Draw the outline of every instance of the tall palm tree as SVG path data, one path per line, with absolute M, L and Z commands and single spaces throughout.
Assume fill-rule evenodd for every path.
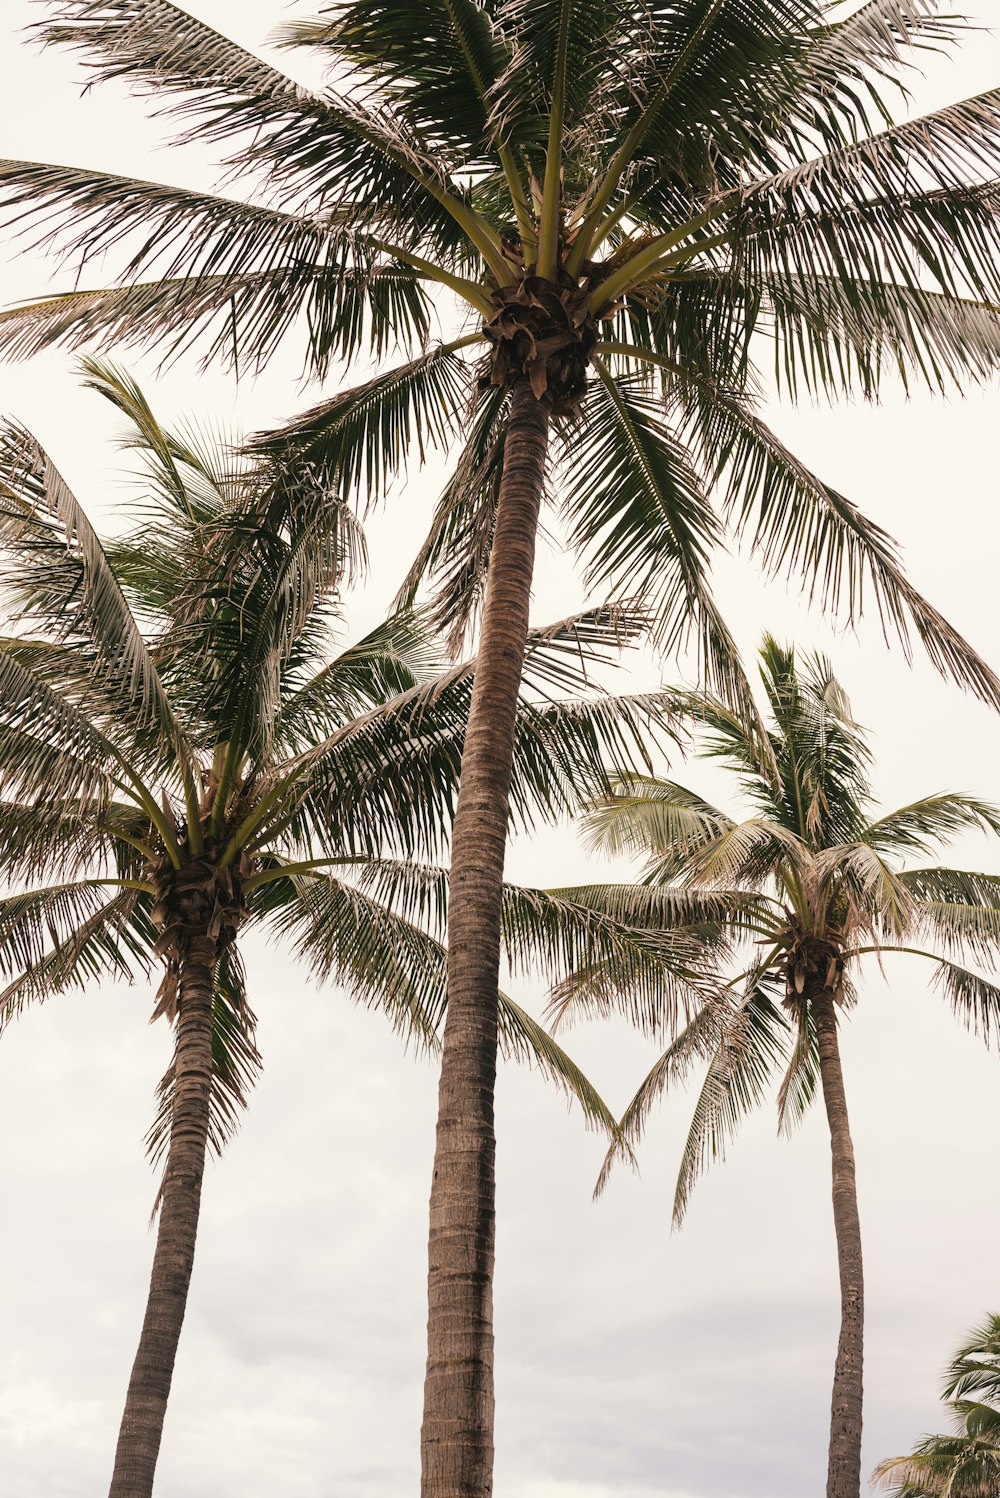
M 953 1429 L 952 1435 L 935 1435 L 923 1437 L 910 1455 L 883 1460 L 873 1474 L 872 1485 L 888 1489 L 891 1498 L 998 1498 L 1000 1491 L 1000 1316 L 993 1315 L 971 1333 L 967 1344 L 961 1348 L 947 1370 L 944 1392 Z
M 178 349 L 205 333 L 208 351 L 259 366 L 294 323 L 307 333 L 310 372 L 401 344 L 407 357 L 262 441 L 336 489 L 357 486 L 376 499 L 410 452 L 461 438 L 461 454 L 409 583 L 436 575 L 438 614 L 458 639 L 481 607 L 481 636 L 453 840 L 449 992 L 431 1209 L 429 1351 L 422 1447 L 424 1498 L 485 1498 L 492 1486 L 493 1099 L 502 881 L 516 709 L 540 507 L 549 474 L 591 582 L 641 588 L 657 610 L 659 642 L 672 648 L 694 632 L 709 686 L 746 714 L 753 701 L 710 585 L 709 558 L 728 531 L 851 616 L 867 588 L 890 632 L 914 629 L 938 667 L 997 704 L 998 680 L 906 579 L 887 534 L 796 459 L 761 418 L 751 344 L 758 333 L 772 338 L 775 373 L 787 391 L 876 393 L 886 373 L 933 387 L 992 374 L 1000 358 L 999 94 L 993 91 L 907 123 L 892 123 L 908 67 L 960 38 L 962 24 L 931 0 L 869 0 L 855 9 L 813 0 L 337 0 L 283 37 L 330 60 L 330 86 L 310 90 L 165 0 L 53 0 L 40 40 L 81 50 L 94 81 L 120 77 L 184 117 L 187 137 L 230 147 L 240 196 L 197 193 L 74 167 L 8 161 L 0 169 L 9 220 L 80 257 L 118 248 L 123 271 L 112 285 L 60 295 L 4 315 L 1 343 L 15 354 L 103 337 Z M 451 322 L 443 341 L 430 343 L 430 312 Z
M 445 1003 L 443 871 L 417 861 L 443 847 L 456 793 L 473 662 L 439 673 L 433 638 L 414 615 L 398 614 L 352 646 L 335 652 L 340 576 L 362 542 L 348 514 L 282 469 L 204 448 L 193 432 L 170 433 L 157 422 L 137 385 L 114 367 L 89 362 L 90 381 L 130 420 L 126 441 L 145 461 L 142 523 L 119 540 L 102 543 L 48 455 L 27 431 L 9 424 L 0 434 L 0 602 L 15 631 L 0 640 L 0 853 L 8 880 L 33 886 L 0 899 L 0 1027 L 25 1005 L 96 976 L 162 971 L 156 1009 L 173 1023 L 174 1047 L 149 1144 L 164 1161 L 157 1237 L 145 1317 L 127 1397 L 110 1491 L 114 1498 L 143 1498 L 150 1493 L 192 1269 L 206 1150 L 222 1146 L 259 1065 L 239 952 L 244 931 L 265 922 L 323 977 L 333 976 L 365 1003 L 382 1008 L 399 1029 L 434 1048 Z M 607 781 L 602 762 L 621 768 L 671 721 L 663 699 L 598 696 L 563 705 L 552 693 L 583 678 L 582 662 L 628 635 L 628 619 L 613 611 L 563 622 L 531 636 L 528 675 L 549 696 L 520 703 L 513 794 L 524 823 L 570 810 L 581 787 Z M 597 947 L 625 959 L 634 939 L 535 891 L 506 890 L 508 945 L 515 963 Z M 579 1098 L 590 1120 L 614 1130 L 614 1122 L 588 1082 L 529 1015 L 501 997 L 499 1023 L 506 1050 L 527 1056 Z M 682 983 L 690 962 L 682 940 L 673 954 Z
M 654 927 L 706 897 L 734 937 L 757 945 L 749 967 L 683 1023 L 673 986 L 662 996 L 649 979 L 637 999 L 631 980 L 620 981 L 611 962 L 587 965 L 561 983 L 554 1000 L 556 1012 L 625 1010 L 653 1031 L 671 1031 L 671 1042 L 639 1088 L 621 1120 L 623 1140 L 636 1145 L 655 1100 L 703 1061 L 708 1065 L 681 1160 L 674 1204 L 674 1223 L 682 1221 L 695 1179 L 778 1078 L 779 1127 L 792 1128 L 820 1091 L 829 1125 L 842 1321 L 834 1376 L 827 1498 L 859 1498 L 862 1424 L 863 1268 L 854 1156 L 839 1045 L 839 1025 L 856 1001 L 855 976 L 865 958 L 910 952 L 934 963 L 933 979 L 963 1021 L 989 1039 L 1000 1023 L 1000 989 L 964 962 L 994 963 L 1000 946 L 1000 877 L 940 867 L 901 868 L 907 856 L 928 854 L 966 828 L 1000 830 L 1000 810 L 971 796 L 934 794 L 886 815 L 876 815 L 870 793 L 870 751 L 827 660 L 812 656 L 800 667 L 793 651 L 766 637 L 760 654 L 769 718 L 767 741 L 716 698 L 698 693 L 678 701 L 709 731 L 707 751 L 732 769 L 754 813 L 740 821 L 673 781 L 633 776 L 586 818 L 593 846 L 647 855 L 646 877 L 639 885 L 558 893 L 640 927 Z M 598 1188 L 622 1145 L 613 1143 Z

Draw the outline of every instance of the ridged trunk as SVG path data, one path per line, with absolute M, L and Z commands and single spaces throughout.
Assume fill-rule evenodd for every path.
M 447 985 L 448 1004 L 442 1054 L 436 1146 L 430 1205 L 428 1297 L 428 1352 L 421 1445 L 423 1498 L 488 1498 L 492 1491 L 494 1406 L 492 1295 L 495 1227 L 494 1120 L 501 901 L 517 703 L 528 628 L 529 602 L 548 436 L 549 415 L 524 378 L 513 388 L 496 523 L 452 841 Z
M 174 1057 L 176 1090 L 160 1201 L 156 1242 L 145 1316 L 122 1417 L 109 1498 L 150 1498 L 180 1333 L 184 1319 L 195 1248 L 209 1125 L 209 1107 L 212 1077 L 212 1003 L 218 944 L 215 938 L 204 936 L 187 941 L 180 968 Z
M 831 994 L 826 990 L 811 997 L 817 1032 L 822 1087 L 830 1134 L 832 1157 L 832 1194 L 841 1294 L 841 1327 L 833 1385 L 827 1489 L 827 1498 L 860 1498 L 863 1386 L 863 1346 L 864 1298 L 862 1249 L 855 1174 L 855 1162 L 839 1048 L 836 1014 Z

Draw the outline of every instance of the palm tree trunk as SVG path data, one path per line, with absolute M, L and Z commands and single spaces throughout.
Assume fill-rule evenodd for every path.
M 180 1332 L 184 1318 L 195 1247 L 209 1125 L 209 1108 L 212 1079 L 212 1003 L 218 951 L 216 939 L 203 935 L 188 941 L 180 972 L 175 1047 L 175 1098 L 171 1119 L 170 1138 L 161 1191 L 157 1237 L 145 1316 L 121 1423 L 109 1498 L 150 1498 Z
M 422 1498 L 487 1498 L 492 1491 L 494 1404 L 492 1302 L 495 1218 L 494 1119 L 501 901 L 517 702 L 528 627 L 529 602 L 548 436 L 548 414 L 524 378 L 513 389 L 497 514 L 452 842 L 447 983 L 448 1005 L 443 1044 L 435 1159 L 430 1202 L 428 1298 L 428 1352 L 422 1433 Z
M 827 1491 L 827 1498 L 859 1498 L 861 1479 L 864 1290 L 862 1249 L 855 1174 L 855 1163 L 839 1049 L 836 1017 L 832 995 L 825 989 L 811 998 L 816 1023 L 822 1086 L 830 1133 L 832 1156 L 832 1191 L 841 1295 L 841 1328 L 833 1385 Z

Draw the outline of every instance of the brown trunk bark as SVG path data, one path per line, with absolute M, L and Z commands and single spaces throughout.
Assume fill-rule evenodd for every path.
M 855 1163 L 839 1049 L 835 1008 L 831 994 L 825 990 L 811 997 L 817 1032 L 822 1086 L 830 1133 L 832 1156 L 832 1192 L 841 1296 L 841 1328 L 833 1385 L 827 1490 L 827 1498 L 860 1498 L 863 1383 L 863 1336 L 864 1302 L 862 1249 L 855 1174 Z
M 422 1433 L 422 1498 L 487 1498 L 492 1491 L 494 1404 L 492 1302 L 495 1214 L 494 1088 L 496 1063 L 501 900 L 516 712 L 528 626 L 529 601 L 548 435 L 548 415 L 524 378 L 513 389 L 497 517 L 452 842 L 448 956 L 448 1006 L 443 1045 L 435 1158 L 430 1203 L 428 1298 L 428 1352 Z
M 217 955 L 217 941 L 204 935 L 188 942 L 179 978 L 175 1047 L 175 1095 L 160 1203 L 156 1243 L 145 1316 L 122 1417 L 109 1498 L 150 1498 L 178 1343 L 183 1322 L 194 1255 L 208 1135 L 212 1066 L 212 1002 Z

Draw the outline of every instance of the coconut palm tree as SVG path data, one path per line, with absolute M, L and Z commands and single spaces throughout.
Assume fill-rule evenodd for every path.
M 481 635 L 453 839 L 449 997 L 430 1232 L 428 1368 L 422 1445 L 424 1498 L 486 1498 L 492 1483 L 493 1094 L 502 883 L 518 685 L 526 640 L 536 533 L 547 475 L 591 582 L 641 588 L 656 608 L 659 643 L 673 649 L 693 631 L 709 687 L 746 715 L 754 704 L 710 584 L 709 559 L 728 531 L 850 617 L 867 589 L 889 631 L 915 631 L 940 669 L 997 703 L 998 681 L 908 581 L 887 534 L 791 454 L 760 416 L 752 340 L 771 337 L 775 372 L 787 391 L 876 393 L 887 373 L 934 387 L 990 375 L 1000 359 L 1000 219 L 996 212 L 1000 95 L 993 91 L 903 124 L 892 122 L 909 67 L 960 38 L 961 23 L 930 0 L 870 0 L 853 8 L 812 0 L 337 0 L 285 29 L 284 40 L 330 61 L 330 85 L 312 90 L 165 0 L 54 0 L 37 36 L 81 51 L 93 80 L 122 78 L 183 118 L 185 137 L 230 148 L 238 195 L 199 193 L 74 167 L 6 161 L 0 175 L 10 222 L 77 257 L 118 250 L 122 273 L 110 285 L 53 296 L 4 315 L 2 345 L 15 354 L 102 337 L 178 349 L 204 334 L 207 349 L 254 368 L 296 324 L 307 336 L 310 373 L 375 353 L 377 372 L 263 441 L 336 490 L 356 485 L 375 500 L 411 452 L 460 439 L 461 452 L 408 585 L 436 577 L 438 617 L 459 637 L 480 611 Z M 449 323 L 442 341 L 430 341 L 431 313 Z M 383 355 L 397 343 L 406 357 L 386 366 Z
M 1000 1339 L 1000 1317 L 993 1315 L 973 1331 L 948 1368 L 944 1390 L 954 1434 L 923 1437 L 910 1455 L 884 1460 L 874 1471 L 872 1484 L 887 1489 L 892 1498 L 996 1498 L 1000 1493 Z
M 126 440 L 144 460 L 143 520 L 125 536 L 102 543 L 52 461 L 28 431 L 10 424 L 0 434 L 0 601 L 15 631 L 0 640 L 0 855 L 9 881 L 31 886 L 0 899 L 0 1027 L 27 1004 L 94 977 L 162 972 L 156 1007 L 174 1026 L 174 1046 L 149 1144 L 163 1163 L 157 1235 L 147 1306 L 121 1427 L 111 1495 L 140 1498 L 150 1493 L 192 1269 L 206 1150 L 222 1147 L 259 1065 L 239 952 L 243 933 L 264 922 L 321 976 L 334 978 L 425 1046 L 435 1047 L 445 1003 L 445 870 L 417 862 L 444 847 L 457 786 L 474 662 L 440 671 L 433 638 L 418 617 L 399 613 L 353 645 L 337 650 L 339 580 L 363 543 L 347 511 L 268 463 L 242 461 L 159 425 L 135 382 L 114 367 L 90 361 L 90 382 L 130 420 Z M 621 768 L 671 721 L 663 699 L 598 696 L 563 705 L 553 693 L 582 681 L 587 660 L 622 641 L 632 627 L 622 612 L 608 610 L 533 632 L 527 672 L 537 691 L 519 707 L 513 785 L 516 810 L 525 824 L 570 810 L 581 787 L 607 782 L 602 762 Z M 515 964 L 597 948 L 626 961 L 635 938 L 534 891 L 506 890 L 508 946 Z M 532 1060 L 579 1098 L 590 1120 L 613 1130 L 614 1122 L 586 1080 L 530 1016 L 501 995 L 499 1023 L 505 1050 Z M 682 939 L 674 951 L 679 982 L 687 983 L 689 954 Z
M 1000 877 L 937 866 L 904 869 L 905 858 L 925 855 L 969 827 L 1000 832 L 1000 809 L 976 798 L 948 793 L 928 796 L 887 815 L 876 814 L 870 792 L 870 752 L 827 660 L 811 656 L 800 666 L 793 652 L 766 636 L 760 658 L 769 718 L 767 742 L 715 697 L 697 693 L 678 700 L 708 731 L 707 752 L 732 769 L 753 813 L 740 820 L 672 781 L 635 775 L 587 815 L 586 827 L 594 847 L 647 855 L 646 878 L 638 885 L 558 893 L 640 927 L 664 926 L 674 912 L 710 895 L 716 920 L 728 900 L 730 935 L 756 945 L 752 963 L 684 1022 L 673 989 L 661 996 L 650 981 L 639 994 L 606 963 L 587 965 L 558 986 L 555 1013 L 625 1011 L 654 1032 L 670 1031 L 670 1044 L 643 1082 L 621 1120 L 623 1140 L 636 1145 L 656 1098 L 708 1062 L 680 1165 L 674 1204 L 675 1224 L 684 1218 L 694 1180 L 710 1161 L 719 1157 L 745 1114 L 761 1102 L 771 1081 L 778 1080 L 779 1126 L 791 1129 L 817 1094 L 822 1094 L 831 1139 L 833 1200 L 843 1317 L 834 1375 L 827 1498 L 859 1498 L 862 1424 L 863 1264 L 852 1140 L 839 1045 L 839 1027 L 856 1001 L 855 977 L 866 958 L 906 952 L 931 961 L 934 981 L 962 1020 L 989 1040 L 1000 1022 L 1000 989 L 964 962 L 993 963 L 1000 948 Z M 598 1188 L 622 1147 L 613 1142 Z

